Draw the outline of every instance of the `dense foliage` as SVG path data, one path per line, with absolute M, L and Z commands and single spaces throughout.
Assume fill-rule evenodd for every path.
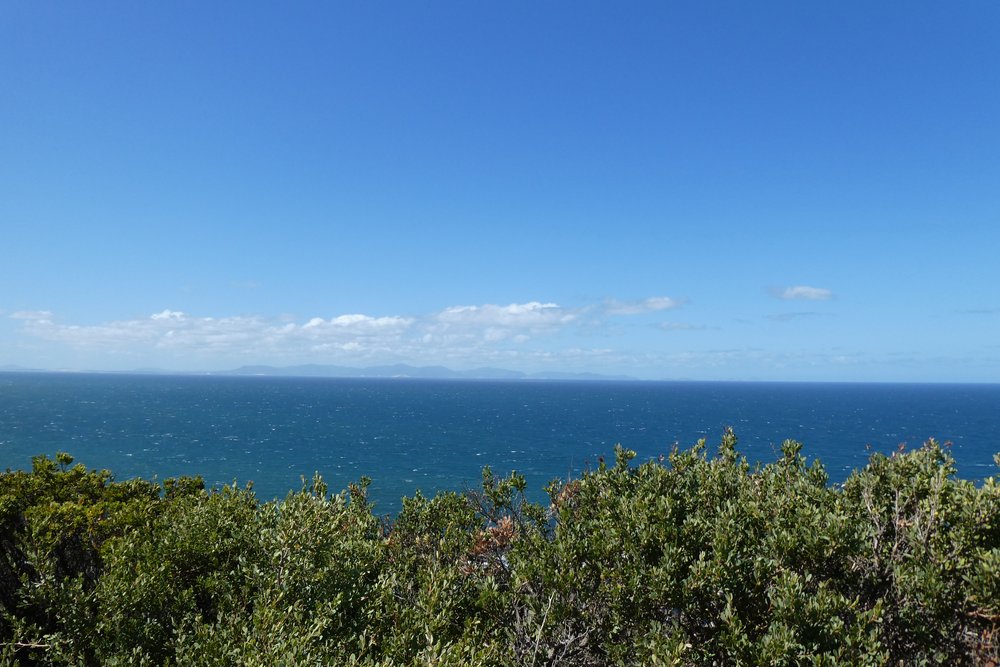
M 704 441 L 661 460 L 632 466 L 633 453 L 618 448 L 616 463 L 550 486 L 548 507 L 527 502 L 522 476 L 495 477 L 487 468 L 480 491 L 405 498 L 399 516 L 379 519 L 366 499 L 367 479 L 334 496 L 318 477 L 281 501 L 260 503 L 249 486 L 206 490 L 199 478 L 116 482 L 108 471 L 89 471 L 66 454 L 35 458 L 32 470 L 0 474 L 0 663 L 26 665 L 573 665 L 834 664 L 981 664 L 998 661 L 1000 620 L 1000 488 L 995 477 L 978 484 L 956 479 L 952 457 L 933 440 L 917 451 L 874 457 L 842 485 L 831 485 L 820 463 L 807 464 L 796 442 L 786 442 L 776 462 L 752 468 L 737 452 L 735 436 L 727 430 L 716 455 L 708 457 Z

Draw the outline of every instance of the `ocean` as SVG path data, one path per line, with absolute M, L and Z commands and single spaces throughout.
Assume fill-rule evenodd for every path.
M 365 475 L 373 479 L 370 494 L 378 513 L 396 513 L 402 496 L 476 487 L 484 465 L 503 475 L 514 469 L 526 476 L 533 499 L 542 500 L 544 486 L 554 478 L 574 477 L 612 457 L 616 442 L 636 451 L 641 462 L 707 438 L 712 452 L 727 424 L 736 430 L 739 450 L 753 462 L 774 461 L 785 438 L 802 441 L 807 458 L 820 458 L 834 482 L 843 481 L 852 469 L 864 466 L 871 451 L 890 453 L 902 445 L 912 449 L 931 437 L 950 444 L 962 477 L 978 480 L 997 473 L 992 454 L 1000 450 L 1000 385 L 690 382 L 504 381 L 178 376 L 50 373 L 0 373 L 0 468 L 28 469 L 33 455 L 66 451 L 89 468 L 109 468 L 119 480 L 139 476 L 149 479 L 201 474 L 209 485 L 251 482 L 260 499 L 282 497 L 318 471 L 334 491 Z

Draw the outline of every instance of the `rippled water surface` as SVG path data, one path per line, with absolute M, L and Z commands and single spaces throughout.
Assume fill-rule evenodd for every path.
M 668 453 L 675 443 L 687 446 L 704 437 L 713 445 L 726 425 L 733 425 L 740 439 L 739 449 L 753 461 L 772 461 L 784 438 L 802 440 L 806 456 L 821 458 L 833 480 L 842 480 L 852 468 L 863 466 L 870 450 L 889 452 L 901 444 L 914 447 L 930 437 L 950 442 L 962 476 L 978 479 L 997 472 L 991 456 L 1000 449 L 1000 385 L 801 384 L 767 383 L 518 382 L 0 373 L 0 468 L 28 468 L 33 454 L 67 451 L 90 468 L 110 468 L 118 478 L 202 474 L 210 485 L 252 480 L 259 497 L 282 496 L 318 470 L 335 490 L 364 475 L 374 478 L 371 492 L 381 512 L 398 511 L 400 496 L 475 486 L 484 464 L 501 473 L 515 469 L 525 474 L 537 494 L 551 478 L 571 476 L 613 454 L 615 442 L 637 451 L 641 460 Z

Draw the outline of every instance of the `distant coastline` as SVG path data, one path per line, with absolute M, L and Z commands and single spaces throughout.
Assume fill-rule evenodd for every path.
M 637 381 L 637 378 L 626 375 L 610 375 L 586 372 L 547 372 L 527 373 L 500 368 L 484 367 L 468 370 L 456 370 L 441 366 L 414 366 L 406 364 L 399 364 L 359 367 L 311 364 L 280 367 L 260 365 L 243 367 L 230 371 L 218 372 L 213 375 L 242 375 L 312 377 L 377 378 L 457 379 L 510 380 L 581 380 L 604 381 Z
M 818 379 L 770 379 L 750 378 L 704 379 L 681 377 L 642 378 L 621 374 L 605 374 L 590 372 L 565 372 L 553 371 L 529 373 L 494 367 L 483 367 L 467 370 L 457 370 L 442 366 L 416 366 L 400 363 L 396 364 L 358 367 L 318 364 L 307 364 L 286 366 L 246 365 L 234 369 L 212 370 L 174 370 L 159 368 L 137 368 L 117 370 L 78 368 L 39 368 L 10 364 L 0 365 L 0 373 L 102 375 L 137 375 L 187 377 L 253 377 L 296 378 L 438 380 L 531 381 L 658 383 L 799 385 L 805 384 L 826 385 L 890 385 L 981 386 L 999 385 L 1000 381 L 953 381 Z

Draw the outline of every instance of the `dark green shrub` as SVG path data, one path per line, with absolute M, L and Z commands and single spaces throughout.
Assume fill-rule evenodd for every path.
M 87 471 L 83 465 L 72 465 L 73 457 L 59 452 L 54 460 L 43 456 L 34 457 L 31 472 L 8 471 L 0 475 L 0 631 L 13 658 L 28 664 L 57 654 L 69 661 L 91 661 L 97 612 L 92 593 L 105 569 L 104 545 L 113 538 L 127 534 L 151 521 L 158 508 L 159 486 L 139 480 L 117 483 L 109 471 Z
M 797 442 L 786 442 L 776 462 L 751 467 L 737 452 L 735 435 L 727 430 L 715 456 L 708 456 L 705 443 L 671 453 L 669 459 L 632 465 L 633 453 L 617 447 L 615 463 L 550 486 L 548 508 L 526 502 L 523 476 L 498 477 L 486 468 L 479 491 L 407 498 L 398 517 L 377 519 L 366 499 L 367 479 L 332 497 L 319 477 L 280 501 L 261 504 L 248 487 L 205 491 L 201 479 L 115 482 L 107 471 L 88 471 L 66 455 L 37 459 L 31 472 L 5 472 L 0 482 L 0 663 L 30 665 L 410 665 L 987 664 L 1000 658 L 1000 488 L 993 477 L 978 485 L 957 479 L 949 452 L 933 441 L 915 451 L 875 457 L 841 486 L 831 485 L 820 463 L 807 463 Z

